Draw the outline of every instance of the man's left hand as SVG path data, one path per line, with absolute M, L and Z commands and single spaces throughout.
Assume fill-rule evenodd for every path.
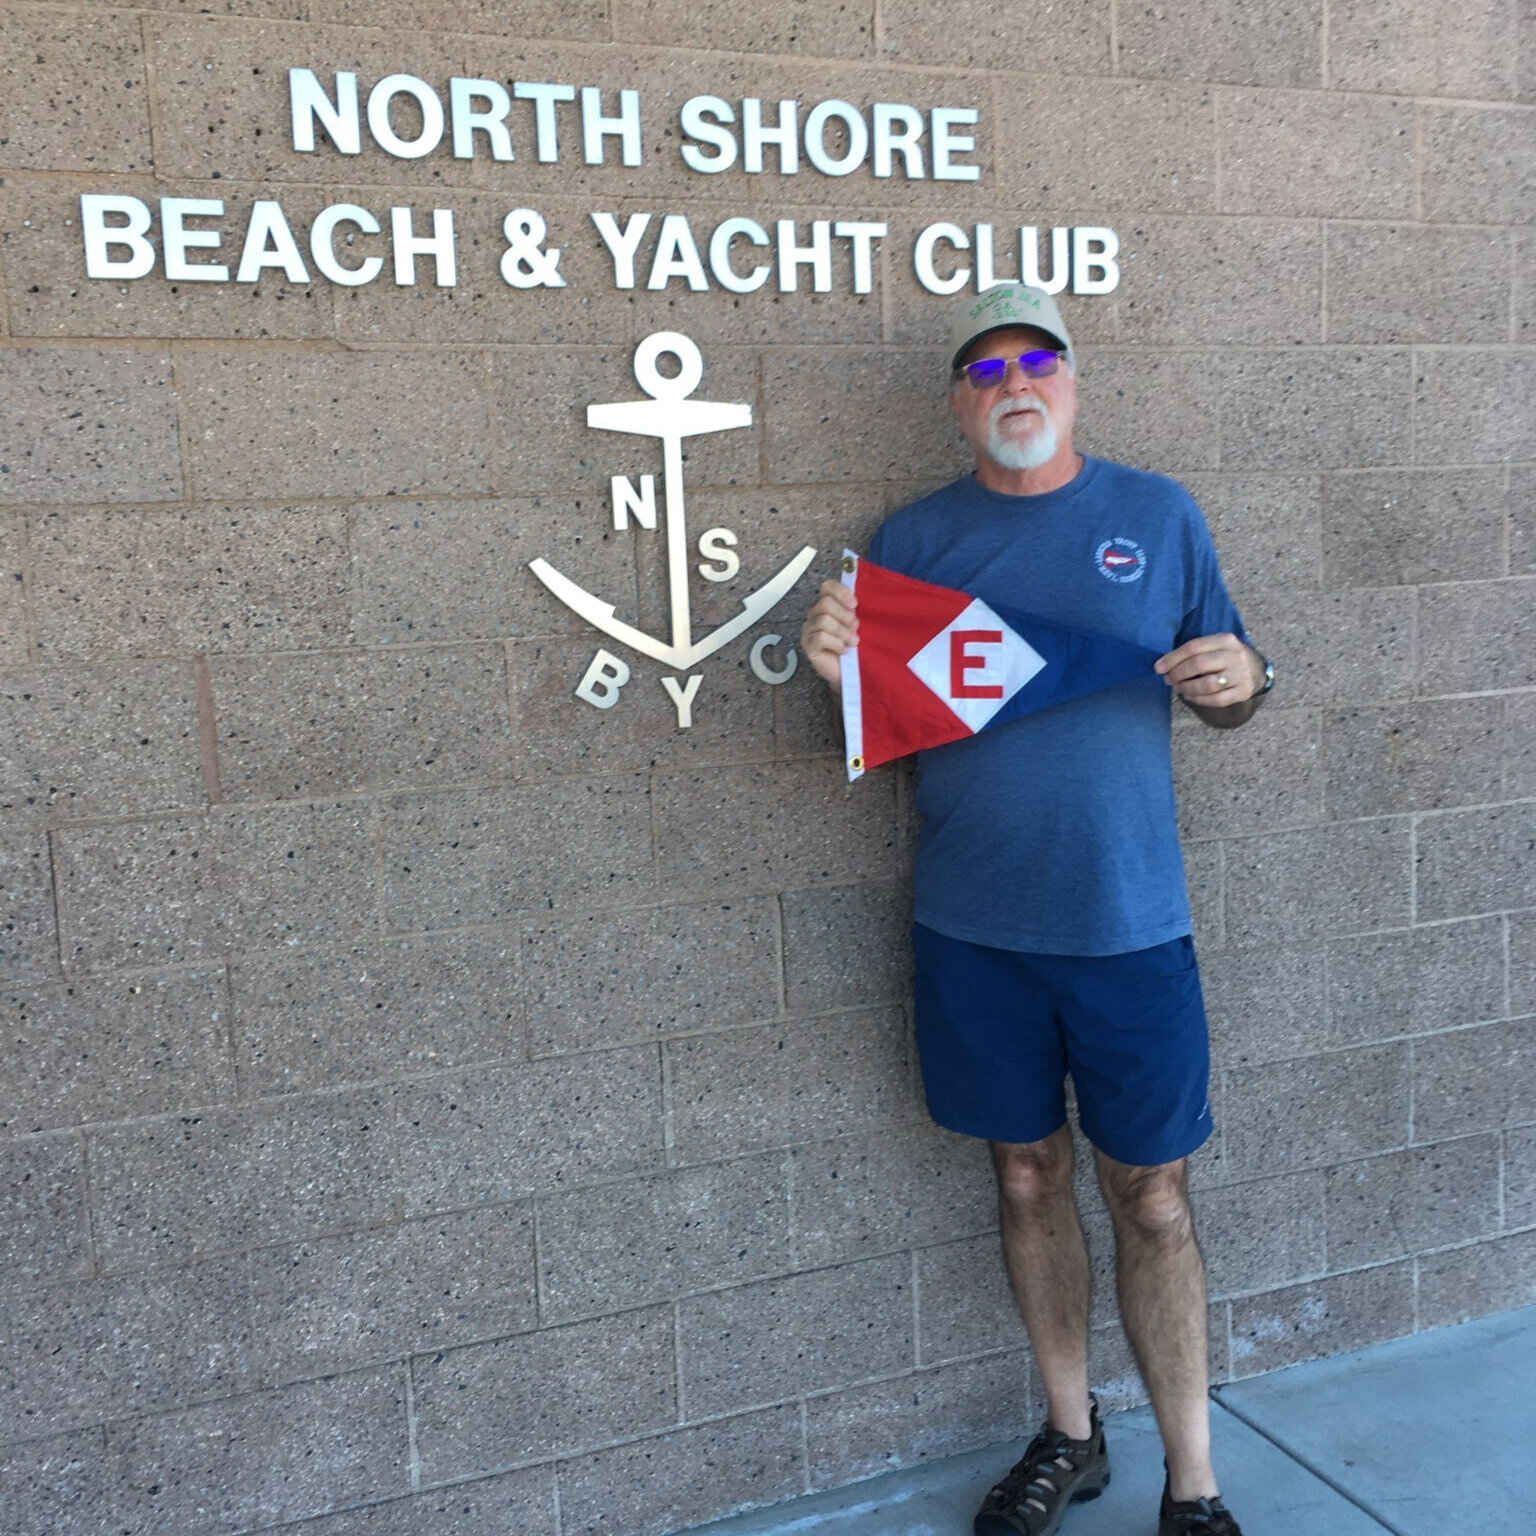
M 1256 651 L 1231 633 L 1195 638 L 1158 659 L 1154 668 L 1182 699 L 1198 709 L 1222 709 L 1247 702 L 1255 697 L 1264 682 L 1263 664 Z

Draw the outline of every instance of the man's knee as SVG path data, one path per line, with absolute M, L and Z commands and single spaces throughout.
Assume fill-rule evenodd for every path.
M 1173 1249 L 1182 1248 L 1194 1240 L 1194 1227 L 1188 1193 L 1186 1166 L 1184 1160 L 1154 1168 L 1132 1168 L 1100 1158 L 1098 1171 L 1101 1188 L 1116 1229 L 1159 1247 Z
M 1056 1203 L 1071 1190 L 1073 1155 L 1070 1133 L 1064 1128 L 1041 1141 L 1019 1144 L 993 1142 L 989 1145 L 1001 1203 L 1011 1213 L 1026 1217 L 1030 1212 Z

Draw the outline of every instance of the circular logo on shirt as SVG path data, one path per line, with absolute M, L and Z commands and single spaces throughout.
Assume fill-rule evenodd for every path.
M 1102 542 L 1096 549 L 1094 557 L 1096 567 L 1107 579 L 1120 584 L 1128 584 L 1141 579 L 1146 567 L 1146 556 L 1143 548 L 1129 538 L 1115 537 Z

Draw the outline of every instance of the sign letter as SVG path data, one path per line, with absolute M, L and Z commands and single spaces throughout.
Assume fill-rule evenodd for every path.
M 690 728 L 692 723 L 692 704 L 702 680 L 702 674 L 693 674 L 688 677 L 686 685 L 680 685 L 674 677 L 664 675 L 662 682 L 665 689 L 674 702 L 677 710 L 679 729 Z
M 608 709 L 618 702 L 620 690 L 631 678 L 631 669 L 625 661 L 600 648 L 589 665 L 575 692 L 577 697 L 599 709 Z

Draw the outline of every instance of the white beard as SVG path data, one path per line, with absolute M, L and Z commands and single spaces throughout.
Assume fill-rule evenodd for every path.
M 1000 400 L 989 415 L 988 453 L 1003 469 L 1024 470 L 1041 467 L 1053 457 L 1058 448 L 1058 435 L 1048 412 L 1036 401 L 1026 402 L 1026 408 L 1039 412 L 1041 425 L 1025 439 L 1016 439 L 1004 431 L 1001 423 L 1004 413 L 1020 408 L 1019 400 Z

